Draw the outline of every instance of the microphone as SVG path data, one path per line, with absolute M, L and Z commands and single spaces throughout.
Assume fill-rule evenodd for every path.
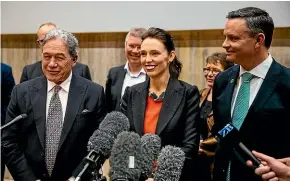
M 18 116 L 11 121 L 6 124 L 0 128 L 0 130 L 4 129 L 17 122 L 22 119 L 28 118 L 27 117 L 27 115 L 26 114 L 22 114 Z
M 155 134 L 151 134 L 150 133 L 143 135 L 141 138 L 141 145 L 142 157 L 142 161 L 141 176 L 140 181 L 144 181 L 149 178 L 153 178 L 152 172 L 153 173 L 154 171 L 155 161 L 156 163 L 159 154 L 161 150 L 161 140 L 159 136 Z
M 184 163 L 185 159 L 185 155 L 181 148 L 176 147 L 169 145 L 167 145 L 162 149 L 157 161 L 157 168 L 155 174 L 154 181 L 179 181 Z
M 129 121 L 128 119 L 123 113 L 115 111 L 111 111 L 113 112 L 107 114 L 103 121 L 100 124 L 99 129 L 97 129 L 89 139 L 87 148 L 88 148 L 89 153 L 81 164 L 85 164 L 81 172 L 77 176 L 75 181 L 79 181 L 84 173 L 87 172 L 88 168 L 98 171 L 101 167 L 105 160 L 109 158 L 112 147 L 113 147 L 114 141 L 119 133 L 123 131 L 128 131 L 129 129 Z
M 141 162 L 142 157 L 141 152 L 141 141 L 140 137 L 137 133 L 131 132 L 125 132 L 127 131 L 120 133 L 115 141 L 115 143 L 113 146 L 110 158 L 110 175 L 111 181 L 138 181 L 140 177 L 141 173 Z
M 239 154 L 238 158 L 241 156 L 247 160 L 251 160 L 254 166 L 257 167 L 262 163 L 252 154 L 252 152 L 241 142 L 240 141 L 239 132 L 233 125 L 229 124 L 227 124 L 224 128 L 219 131 L 217 135 L 217 140 L 219 143 L 221 147 L 235 148 L 234 149 L 235 153 L 237 153 Z

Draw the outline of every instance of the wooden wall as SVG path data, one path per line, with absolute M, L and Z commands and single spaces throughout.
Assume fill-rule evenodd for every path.
M 202 69 L 205 65 L 204 61 L 206 57 L 215 52 L 224 50 L 221 46 L 224 39 L 223 30 L 219 29 L 217 30 L 198 30 L 176 31 L 170 31 L 175 41 L 176 49 L 178 58 L 183 64 L 183 68 L 180 79 L 181 79 L 191 84 L 196 84 L 199 88 L 203 88 L 205 85 Z M 124 40 L 127 32 L 117 32 L 115 33 L 74 33 L 78 39 L 80 44 L 79 55 L 79 61 L 89 66 L 92 75 L 93 81 L 98 83 L 104 86 L 109 68 L 120 65 L 125 63 L 124 52 Z M 40 60 L 41 53 L 37 43 L 35 34 L 21 34 L 17 35 L 13 34 L 2 34 L 1 37 L 2 40 L 1 45 L 1 60 L 6 63 L 12 66 L 15 80 L 18 84 L 24 66 Z M 285 28 L 276 28 L 274 34 L 272 46 L 270 51 L 276 60 L 286 66 L 290 67 L 290 27 Z

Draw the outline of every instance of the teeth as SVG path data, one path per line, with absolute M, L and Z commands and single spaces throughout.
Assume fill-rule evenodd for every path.
M 146 66 L 148 70 L 149 69 L 154 69 L 156 67 L 154 66 Z

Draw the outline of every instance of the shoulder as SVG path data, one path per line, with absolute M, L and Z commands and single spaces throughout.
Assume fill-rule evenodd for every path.
M 84 68 L 89 67 L 87 65 L 79 62 L 77 62 L 75 66 L 77 68 Z
M 11 66 L 8 65 L 1 62 L 1 71 L 4 72 L 11 72 L 12 70 Z
M 85 78 L 80 76 L 75 76 L 74 74 L 74 78 L 77 83 L 77 85 L 82 85 L 80 84 L 86 85 L 89 91 L 93 93 L 93 92 L 98 93 L 96 92 L 102 91 L 102 92 L 104 91 L 103 86 L 102 86 L 99 84 L 89 80 Z
M 109 69 L 109 72 L 114 73 L 121 71 L 123 71 L 125 66 L 126 65 L 123 65 L 119 66 L 113 67 Z
M 40 69 L 42 64 L 41 61 L 38 61 L 32 64 L 27 65 L 23 68 L 25 69 L 30 70 L 36 69 L 34 68 L 39 68 L 40 66 Z
M 197 93 L 195 92 L 199 93 L 198 87 L 196 85 L 192 85 L 188 83 L 181 80 L 178 80 L 179 83 L 181 87 L 183 87 L 186 91 L 187 92 L 194 92 Z

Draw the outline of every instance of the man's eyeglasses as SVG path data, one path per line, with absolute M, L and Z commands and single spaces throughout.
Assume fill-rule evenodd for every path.
M 214 76 L 221 72 L 223 71 L 216 69 L 203 68 L 204 75 L 208 75 L 210 71 Z
M 38 44 L 41 45 L 43 44 L 44 40 L 44 39 L 40 40 L 37 40 Z

